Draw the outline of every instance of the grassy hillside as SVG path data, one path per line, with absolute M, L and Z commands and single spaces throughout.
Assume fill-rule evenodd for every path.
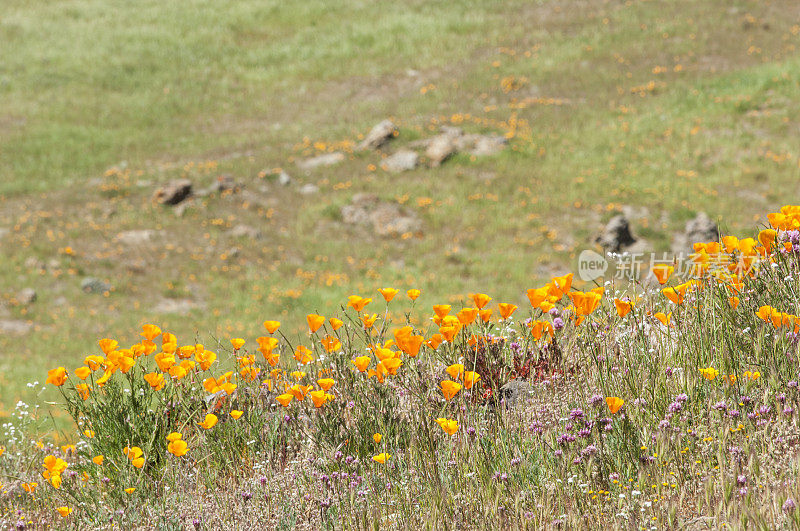
M 705 211 L 736 233 L 797 196 L 800 81 L 800 6 L 790 0 L 691 2 L 518 1 L 298 2 L 157 2 L 8 0 L 0 16 L 0 160 L 1 320 L 27 323 L 27 333 L 0 335 L 0 416 L 56 361 L 72 366 L 96 348 L 97 337 L 130 337 L 144 322 L 154 322 L 184 338 L 199 337 L 206 343 L 259 333 L 263 319 L 280 318 L 288 331 L 300 332 L 306 312 L 332 313 L 353 293 L 372 295 L 381 286 L 422 289 L 421 306 L 448 300 L 457 305 L 471 292 L 487 291 L 500 301 L 524 302 L 524 287 L 574 268 L 575 258 L 612 214 L 634 206 L 633 231 L 654 251 L 668 251 L 673 237 L 696 212 Z M 433 135 L 443 123 L 473 132 L 505 134 L 510 148 L 490 157 L 455 156 L 438 168 L 422 167 L 395 176 L 380 169 L 381 153 L 352 151 L 352 146 L 377 122 L 391 116 L 400 133 L 385 153 Z M 407 237 L 380 237 L 368 228 L 343 224 L 340 208 L 365 191 L 404 206 L 420 218 L 422 230 Z M 151 201 L 154 190 L 171 179 L 187 176 L 198 190 L 212 185 L 220 175 L 231 175 L 245 192 L 212 194 L 194 200 L 182 214 Z M 329 150 L 347 154 L 343 163 L 306 172 L 295 162 Z M 90 276 L 113 286 L 107 294 L 84 294 L 80 283 Z M 125 244 L 124 231 L 150 229 L 149 239 Z M 260 230 L 261 240 L 229 232 L 239 224 Z M 17 294 L 25 286 L 36 289 L 37 301 L 22 305 Z M 292 175 L 292 186 L 277 184 L 278 167 Z M 299 193 L 305 183 L 317 185 L 318 193 Z M 189 313 L 174 314 L 175 301 Z

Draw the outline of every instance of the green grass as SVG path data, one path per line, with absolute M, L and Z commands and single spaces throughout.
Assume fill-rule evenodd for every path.
M 76 1 L 8 1 L 0 18 L 0 40 L 9 51 L 0 62 L 0 227 L 11 231 L 1 242 L 4 263 L 0 276 L 0 297 L 14 319 L 30 319 L 37 327 L 25 336 L 0 336 L 0 405 L 6 413 L 28 381 L 44 379 L 44 369 L 61 362 L 74 367 L 105 336 L 132 343 L 142 322 L 155 322 L 183 337 L 253 336 L 266 318 L 278 318 L 298 332 L 308 311 L 333 312 L 351 293 L 370 294 L 383 285 L 424 290 L 419 305 L 458 301 L 458 294 L 485 290 L 498 300 L 525 302 L 523 287 L 569 269 L 609 215 L 628 205 L 648 208 L 647 227 L 634 220 L 632 229 L 658 251 L 667 251 L 674 234 L 699 210 L 724 221 L 729 231 L 741 231 L 797 195 L 798 155 L 793 141 L 800 121 L 800 61 L 794 1 L 634 2 L 627 3 L 542 1 L 476 2 L 239 2 L 222 8 L 211 2 L 160 2 Z M 301 143 L 354 141 L 382 118 L 393 116 L 401 126 L 397 145 L 431 135 L 441 122 L 462 121 L 465 130 L 508 133 L 512 117 L 519 123 L 509 149 L 497 156 L 472 160 L 460 154 L 437 169 L 420 168 L 397 176 L 367 169 L 381 160 L 373 153 L 351 155 L 343 164 L 304 174 L 292 161 L 315 152 Z M 360 191 L 401 199 L 423 219 L 423 235 L 406 240 L 381 238 L 338 222 L 339 207 Z M 203 198 L 180 217 L 150 201 L 157 184 L 185 175 L 201 188 L 228 173 L 263 199 L 265 207 L 245 209 L 237 196 Z M 282 166 L 300 183 L 314 182 L 322 192 L 308 197 L 258 174 Z M 202 303 L 185 317 L 153 312 L 160 299 L 176 296 Z M 120 231 L 138 228 L 161 231 L 152 241 L 129 249 L 113 240 Z M 80 292 L 84 275 L 107 279 L 116 287 L 107 298 Z M 232 238 L 225 230 L 238 224 L 256 225 L 266 237 L 258 242 Z M 16 292 L 24 286 L 36 287 L 40 299 L 27 309 L 13 303 Z M 30 257 L 59 263 L 43 274 L 24 266 Z M 524 82 L 506 94 L 500 82 L 509 75 Z M 419 198 L 431 198 L 431 206 L 418 207 Z

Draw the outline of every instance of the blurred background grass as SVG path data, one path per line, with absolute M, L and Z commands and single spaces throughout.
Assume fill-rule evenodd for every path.
M 264 319 L 277 318 L 298 338 L 308 311 L 330 315 L 353 293 L 378 297 L 377 287 L 422 288 L 419 306 L 458 301 L 476 290 L 522 306 L 525 290 L 551 275 L 573 270 L 575 258 L 613 214 L 627 211 L 636 236 L 652 251 L 668 251 L 687 220 L 703 210 L 733 233 L 745 233 L 777 207 L 799 199 L 797 138 L 800 126 L 800 4 L 791 0 L 627 1 L 345 1 L 137 2 L 106 0 L 6 0 L 0 13 L 0 223 L 2 319 L 30 325 L 27 333 L 0 335 L 0 415 L 6 414 L 31 380 L 43 381 L 48 369 L 60 364 L 74 369 L 103 336 L 132 344 L 145 321 L 177 333 L 180 343 L 222 341 L 241 335 L 254 343 Z M 456 156 L 438 168 L 421 167 L 395 176 L 380 170 L 380 153 L 354 153 L 347 149 L 376 123 L 390 116 L 400 129 L 388 151 L 436 133 L 442 124 L 507 136 L 511 147 L 492 157 Z M 362 191 L 399 202 L 422 219 L 422 231 L 403 240 L 341 223 L 340 208 Z M 173 178 L 188 177 L 197 189 L 210 186 L 221 175 L 231 175 L 250 195 L 223 193 L 196 199 L 181 216 L 151 200 L 154 190 Z M 348 154 L 341 164 L 301 172 L 297 159 L 336 150 Z M 107 295 L 83 293 L 80 282 L 88 276 L 107 281 L 113 288 Z M 131 229 L 153 229 L 152 238 L 131 246 L 117 236 Z M 229 230 L 241 224 L 261 231 L 262 239 L 231 235 Z M 27 286 L 37 291 L 36 302 L 23 305 L 17 294 Z M 296 184 L 279 186 L 272 171 L 287 170 Z M 321 191 L 304 195 L 298 190 L 310 182 Z

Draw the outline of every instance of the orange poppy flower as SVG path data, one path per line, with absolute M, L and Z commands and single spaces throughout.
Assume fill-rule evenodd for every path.
M 205 416 L 204 420 L 200 423 L 198 425 L 207 430 L 215 426 L 218 421 L 218 419 L 216 415 L 210 413 Z
M 691 281 L 684 283 L 677 286 L 662 289 L 662 292 L 666 298 L 670 300 L 673 304 L 679 305 L 683 303 L 686 293 L 688 287 L 692 285 Z
M 633 306 L 631 302 L 622 300 L 615 297 L 614 302 L 619 317 L 624 318 L 631 310 Z
M 555 277 L 550 280 L 555 289 L 551 289 L 554 295 L 558 296 L 560 300 L 560 298 L 564 295 L 568 293 L 571 287 L 572 282 L 574 274 L 570 273 L 560 277 Z
M 371 358 L 368 356 L 361 356 L 352 360 L 352 362 L 360 372 L 364 373 L 369 366 L 371 362 Z
M 108 354 L 116 349 L 119 343 L 115 340 L 109 339 L 101 339 L 98 343 L 101 349 L 105 355 L 109 355 Z
M 443 304 L 439 304 L 433 306 L 434 313 L 441 319 L 448 315 L 451 309 L 450 305 Z
M 624 404 L 624 400 L 620 398 L 616 397 L 606 397 L 606 402 L 609 409 L 612 414 L 616 414 L 619 410 Z
M 372 457 L 372 459 L 377 462 L 381 464 L 384 464 L 391 456 L 391 454 L 386 453 L 382 453 Z
M 364 314 L 360 316 L 361 320 L 365 329 L 370 329 L 374 324 L 377 318 L 377 314 L 373 314 L 371 317 L 369 314 Z
M 414 301 L 418 298 L 421 293 L 421 291 L 417 289 L 409 289 L 407 292 L 407 296 L 413 301 Z
M 92 370 L 88 367 L 83 366 L 85 367 L 80 367 L 74 371 L 75 375 L 82 380 L 85 380 L 92 372 Z
M 292 394 L 288 393 L 284 393 L 284 394 L 277 396 L 276 399 L 283 407 L 287 407 L 294 397 Z
M 735 296 L 733 296 L 728 298 L 728 301 L 730 305 L 733 309 L 737 309 L 740 302 L 739 298 Z
M 239 350 L 245 344 L 245 340 L 241 338 L 234 338 L 230 340 L 234 350 Z
M 333 331 L 335 331 L 339 329 L 344 323 L 339 319 L 333 317 L 329 319 L 329 324 L 330 322 Z
M 456 420 L 452 420 L 444 418 L 437 418 L 436 421 L 447 435 L 452 436 L 457 432 L 459 426 Z
M 446 380 L 440 383 L 443 395 L 447 401 L 448 400 L 452 399 L 462 388 L 461 384 L 448 380 Z
M 335 384 L 335 380 L 330 378 L 326 378 L 324 379 L 318 379 L 317 382 L 320 387 L 325 391 L 327 391 Z
M 469 390 L 473 387 L 475 383 L 479 381 L 481 377 L 479 373 L 472 371 L 465 371 L 463 375 L 464 388 Z
M 281 325 L 280 321 L 268 320 L 264 321 L 263 325 L 268 332 L 268 333 L 273 334 Z
M 397 375 L 397 369 L 401 366 L 403 362 L 400 358 L 395 357 L 381 361 L 381 363 L 389 375 Z
M 83 400 L 87 400 L 90 396 L 91 392 L 89 385 L 85 384 L 79 384 L 76 386 L 76 390 Z
M 306 317 L 310 332 L 315 333 L 324 323 L 326 318 L 323 316 L 315 314 L 308 314 Z
M 162 333 L 161 329 L 157 326 L 152 324 L 146 324 L 142 326 L 143 330 L 140 335 L 147 340 L 152 341 Z
M 588 316 L 597 309 L 602 298 L 602 296 L 597 292 L 592 291 L 588 292 L 570 292 L 568 295 L 572 301 L 575 308 L 576 315 L 581 316 Z
M 314 361 L 314 358 L 311 350 L 304 346 L 300 345 L 297 348 L 294 354 L 294 359 L 303 365 L 305 365 Z
M 663 325 L 668 326 L 669 326 L 671 319 L 671 311 L 669 314 L 665 314 L 662 312 L 658 312 L 654 314 L 654 317 L 660 321 Z
M 361 313 L 368 304 L 372 302 L 372 298 L 363 298 L 357 295 L 353 295 L 348 297 L 348 306 L 351 306 L 357 313 Z
M 463 308 L 457 313 L 457 317 L 460 323 L 466 326 L 470 324 L 477 318 L 478 312 L 478 308 Z
M 321 341 L 321 343 L 326 352 L 331 352 L 336 351 L 340 349 L 342 345 L 339 339 L 330 335 L 326 335 Z
M 402 342 L 398 342 L 398 347 L 405 353 L 410 357 L 415 357 L 418 355 L 421 345 L 424 340 L 423 336 L 419 335 L 413 335 L 403 339 Z
M 478 293 L 476 294 L 472 294 L 471 297 L 475 305 L 479 310 L 484 308 L 492 299 L 491 297 L 485 294 Z
M 313 403 L 316 408 L 321 408 L 327 400 L 325 390 L 319 390 L 317 391 L 313 391 L 309 393 Z
M 67 379 L 67 372 L 65 367 L 58 367 L 49 371 L 46 381 L 47 384 L 52 384 L 56 386 L 62 386 Z
M 443 326 L 438 329 L 444 339 L 451 343 L 452 343 L 455 336 L 458 331 L 457 327 L 451 326 Z
M 546 331 L 552 338 L 554 335 L 554 330 L 550 322 L 537 320 L 536 321 L 532 321 L 529 325 L 531 329 L 531 333 L 535 340 L 539 341 Z
M 445 337 L 438 333 L 436 333 L 430 338 L 425 342 L 431 349 L 436 350 L 441 343 Z
M 651 270 L 659 283 L 661 285 L 665 284 L 674 271 L 674 267 L 670 265 L 664 264 L 660 264 L 653 266 Z
M 775 240 L 777 236 L 777 231 L 773 229 L 764 229 L 759 232 L 758 237 L 759 242 L 763 245 L 767 253 L 770 253 Z
M 516 305 L 508 303 L 499 303 L 499 308 L 502 319 L 508 319 L 518 308 Z
M 540 288 L 533 288 L 527 290 L 527 295 L 529 299 L 530 303 L 533 308 L 539 308 L 542 303 L 546 301 L 549 293 L 548 287 L 542 287 Z
M 464 364 L 452 364 L 446 368 L 446 371 L 451 378 L 455 380 L 458 380 L 465 370 Z
M 481 319 L 482 319 L 484 323 L 488 323 L 491 318 L 492 313 L 492 309 L 483 309 L 479 311 L 479 315 Z
M 378 290 L 388 304 L 395 296 L 398 292 L 398 290 L 393 288 L 382 288 L 378 289 Z

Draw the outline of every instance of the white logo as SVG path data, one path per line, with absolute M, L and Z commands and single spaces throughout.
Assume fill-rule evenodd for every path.
M 580 253 L 578 260 L 578 274 L 581 279 L 585 281 L 592 281 L 603 276 L 608 268 L 608 262 L 603 256 L 596 252 L 591 250 L 585 250 Z

